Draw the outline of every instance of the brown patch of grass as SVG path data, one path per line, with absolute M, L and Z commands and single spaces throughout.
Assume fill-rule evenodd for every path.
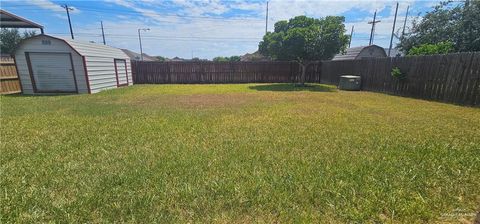
M 281 101 L 281 98 L 276 97 L 275 94 L 266 94 L 244 93 L 232 93 L 230 94 L 203 94 L 181 95 L 144 96 L 131 100 L 127 100 L 130 102 L 124 102 L 126 101 L 121 99 L 116 103 L 122 104 L 126 103 L 136 107 L 143 107 L 151 109 L 153 107 L 168 108 L 191 109 L 237 108 L 263 102 L 272 103 L 270 102 Z
M 172 107 L 188 109 L 210 108 L 229 107 L 241 106 L 254 101 L 254 97 L 249 97 L 244 94 L 221 94 L 223 95 L 215 94 L 197 94 L 195 95 L 179 95 L 157 96 L 151 96 L 143 97 L 128 103 L 134 106 L 151 108 L 152 107 Z

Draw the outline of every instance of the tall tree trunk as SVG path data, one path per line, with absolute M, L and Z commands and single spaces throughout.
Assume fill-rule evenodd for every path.
M 301 64 L 302 70 L 300 78 L 300 86 L 304 86 L 305 84 L 305 76 L 307 65 L 303 64 Z
M 312 62 L 309 62 L 305 63 L 304 61 L 300 60 L 297 61 L 301 69 L 301 71 L 299 77 L 294 81 L 298 82 L 296 84 L 300 86 L 305 86 L 306 78 L 306 71 L 308 67 L 308 66 L 312 64 Z

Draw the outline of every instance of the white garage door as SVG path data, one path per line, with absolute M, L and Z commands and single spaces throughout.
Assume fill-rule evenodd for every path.
M 120 59 L 115 59 L 116 72 L 117 76 L 117 85 L 119 86 L 123 86 L 128 85 L 128 81 L 126 65 L 126 60 Z
M 30 62 L 34 80 L 37 92 L 76 92 L 77 90 L 74 77 L 70 55 L 69 53 L 29 53 Z

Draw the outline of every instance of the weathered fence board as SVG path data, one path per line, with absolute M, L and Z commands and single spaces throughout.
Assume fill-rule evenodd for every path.
M 17 73 L 16 67 L 13 58 L 7 57 L 1 57 L 0 62 L 0 94 L 6 94 L 17 93 L 21 92 L 21 88 Z

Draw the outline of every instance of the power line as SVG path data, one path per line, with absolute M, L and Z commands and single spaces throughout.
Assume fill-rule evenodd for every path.
M 260 37 L 211 37 L 191 36 L 172 36 L 154 35 L 142 35 L 142 37 L 162 38 L 175 38 L 194 39 L 214 39 L 212 40 L 219 39 L 225 39 L 230 40 L 234 39 L 247 40 L 257 40 L 262 38 Z M 135 36 L 136 38 L 136 35 L 126 34 L 119 34 L 105 33 L 105 35 L 118 36 Z M 78 33 L 77 31 L 77 34 L 88 35 L 96 35 L 100 36 L 100 34 L 94 33 Z M 68 34 L 66 33 L 50 33 L 53 34 Z
M 154 36 L 150 35 L 148 36 L 142 36 L 142 39 L 168 40 L 183 41 L 191 41 L 212 42 L 221 41 L 244 42 L 257 42 L 262 38 L 256 38 L 256 40 L 247 38 L 226 38 L 204 37 L 184 37 L 162 36 Z M 136 39 L 139 38 L 135 35 L 127 35 L 109 34 L 105 34 L 105 36 L 109 36 L 110 38 L 119 39 Z M 102 37 L 102 35 L 100 34 L 88 33 L 75 33 L 79 36 L 96 37 Z M 69 33 L 50 33 L 52 34 L 63 35 Z

